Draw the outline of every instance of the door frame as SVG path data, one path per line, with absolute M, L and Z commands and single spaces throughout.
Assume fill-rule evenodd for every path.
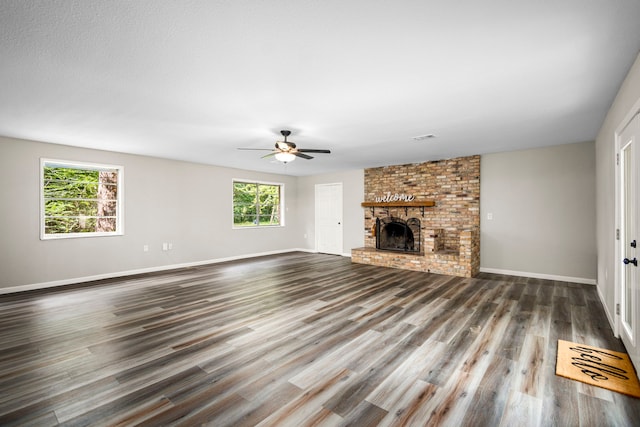
M 621 308 L 622 302 L 622 285 L 625 265 L 622 263 L 623 255 L 623 245 L 626 243 L 622 234 L 622 175 L 623 171 L 622 158 L 622 151 L 623 145 L 622 134 L 627 127 L 636 116 L 640 114 L 640 99 L 634 103 L 633 108 L 629 111 L 616 129 L 615 134 L 614 154 L 615 188 L 615 207 L 614 212 L 615 218 L 614 255 L 614 335 L 619 338 L 622 338 L 622 312 Z M 635 342 L 638 336 L 638 331 L 633 331 L 635 335 L 630 339 L 635 347 L 639 344 Z M 636 141 L 634 150 L 640 150 L 640 140 Z M 639 366 L 635 362 L 636 370 Z M 635 214 L 640 216 L 640 211 Z M 639 325 L 634 325 L 637 329 Z

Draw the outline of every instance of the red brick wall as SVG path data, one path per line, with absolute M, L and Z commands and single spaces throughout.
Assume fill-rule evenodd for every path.
M 422 254 L 418 259 L 414 254 L 409 259 L 403 254 L 392 253 L 373 254 L 370 249 L 375 248 L 375 238 L 372 233 L 376 216 L 382 217 L 387 215 L 384 209 L 376 208 L 374 217 L 370 208 L 364 208 L 365 222 L 365 252 L 352 254 L 354 262 L 361 262 L 366 253 L 367 260 L 376 259 L 375 264 L 399 268 L 405 268 L 471 277 L 477 273 L 479 268 L 479 234 L 480 218 L 479 214 L 480 192 L 480 155 L 416 164 L 400 165 L 365 169 L 365 190 L 364 201 L 372 202 L 389 192 L 416 196 L 414 201 L 435 200 L 435 206 L 425 208 L 424 218 L 419 208 L 410 208 L 405 216 L 405 208 L 389 208 L 388 214 L 405 219 L 415 217 L 421 220 Z M 434 237 L 437 233 L 437 243 L 434 247 Z

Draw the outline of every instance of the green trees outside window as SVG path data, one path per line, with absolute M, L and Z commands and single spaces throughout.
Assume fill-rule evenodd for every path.
M 274 226 L 281 225 L 280 209 L 281 199 L 281 185 L 275 184 L 270 184 L 234 181 L 233 186 L 233 194 L 234 226 L 239 227 Z
M 119 225 L 118 211 L 119 175 L 119 169 L 110 168 L 86 167 L 79 165 L 44 161 L 42 167 L 43 231 L 44 237 L 48 236 L 95 233 L 105 234 L 117 234 Z

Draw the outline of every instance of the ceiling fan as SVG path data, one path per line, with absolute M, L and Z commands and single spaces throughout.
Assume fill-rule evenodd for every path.
M 274 156 L 277 160 L 286 163 L 293 161 L 297 156 L 306 159 L 313 159 L 313 157 L 304 153 L 320 153 L 331 154 L 330 150 L 326 149 L 298 149 L 295 143 L 288 141 L 287 138 L 292 132 L 288 130 L 281 130 L 280 133 L 284 136 L 284 141 L 276 141 L 274 150 L 264 149 L 256 148 L 258 149 L 250 148 L 238 148 L 241 150 L 249 150 L 272 151 L 261 158 L 266 158 Z

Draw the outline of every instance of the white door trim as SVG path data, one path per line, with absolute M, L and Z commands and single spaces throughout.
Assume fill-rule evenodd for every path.
M 614 167 L 615 183 L 615 190 L 614 194 L 615 200 L 614 214 L 615 226 L 615 230 L 621 230 L 621 202 L 620 198 L 621 186 L 620 166 L 616 160 L 618 159 L 621 151 L 621 134 L 630 123 L 636 115 L 640 113 L 640 99 L 638 99 L 617 127 L 614 134 L 615 143 L 613 148 L 614 152 L 613 158 L 615 163 Z M 620 338 L 620 317 L 616 309 L 621 302 L 620 287 L 621 289 L 621 272 L 622 270 L 617 261 L 621 259 L 621 248 L 620 243 L 616 238 L 614 230 L 614 299 L 613 316 L 615 320 L 613 327 L 615 336 Z
M 615 257 L 615 287 L 614 291 L 615 309 L 615 333 L 624 343 L 631 360 L 636 368 L 640 368 L 640 349 L 638 345 L 638 313 L 640 301 L 636 301 L 638 284 L 636 267 L 622 264 L 622 258 L 635 256 L 635 249 L 627 247 L 631 239 L 637 239 L 638 217 L 638 197 L 636 193 L 640 187 L 640 181 L 638 177 L 638 166 L 640 162 L 640 109 L 635 107 L 629 115 L 629 120 L 616 130 L 615 138 L 616 160 L 615 218 L 616 226 Z M 629 189 L 628 185 L 631 185 L 631 201 L 624 195 Z M 630 304 L 625 300 L 630 297 L 625 291 L 631 286 Z M 630 213 L 631 223 L 625 216 Z M 626 183 L 625 179 L 629 179 L 631 184 Z

